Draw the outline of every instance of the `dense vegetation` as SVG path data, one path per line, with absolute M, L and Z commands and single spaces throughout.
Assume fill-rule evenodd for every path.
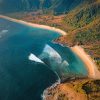
M 76 44 L 81 45 L 83 45 L 85 49 L 88 53 L 93 58 L 97 64 L 99 69 L 100 69 L 100 0 L 88 0 L 86 1 L 82 4 L 80 5 L 75 9 L 71 11 L 67 14 L 63 20 L 64 24 L 65 24 L 71 27 L 68 31 L 68 33 L 69 33 L 67 37 L 60 37 L 62 38 L 58 40 L 60 41 L 64 40 L 63 42 L 67 43 L 67 45 L 71 45 L 71 46 Z
M 6 15 L 8 15 L 11 17 L 18 18 L 27 21 L 40 24 L 43 24 L 60 28 L 63 30 L 65 30 L 67 32 L 67 36 L 63 36 L 57 39 L 56 41 L 61 43 L 66 44 L 70 46 L 76 45 L 82 45 L 82 46 L 85 50 L 93 59 L 96 63 L 98 67 L 99 71 L 100 69 L 100 0 L 17 0 L 16 3 L 16 5 L 13 5 L 15 3 L 9 3 L 9 7 L 4 3 L 4 5 L 0 6 L 0 12 L 3 11 L 3 13 L 6 12 L 12 12 L 7 8 L 12 7 L 10 8 L 15 12 L 16 10 L 16 13 L 11 13 Z M 77 84 L 75 82 L 74 87 L 74 89 L 78 92 L 82 93 L 87 94 L 89 100 L 99 100 L 100 98 L 100 80 L 85 80 L 87 81 L 82 81 Z M 59 100 L 66 98 L 67 99 L 66 95 L 61 93 L 61 94 L 58 95 Z M 17 6 L 17 4 L 19 1 L 23 1 L 23 3 L 19 3 L 23 5 L 19 7 L 21 9 L 15 9 L 20 5 L 18 4 Z M 10 2 L 14 0 L 12 0 L 3 0 L 5 2 Z M 2 0 L 0 2 L 1 5 L 3 3 Z M 63 14 L 58 16 L 57 16 L 58 14 Z M 42 13 L 40 13 L 41 11 L 42 8 Z M 26 12 L 29 11 L 31 12 Z M 24 2 L 24 6 L 23 4 Z
M 69 34 L 66 36 L 61 37 L 56 41 L 71 46 L 72 46 L 76 44 L 80 45 L 84 45 L 83 46 L 88 53 L 95 61 L 98 66 L 98 69 L 100 69 L 100 0 L 83 0 L 83 2 L 77 5 L 76 8 L 75 8 L 71 10 L 66 14 L 61 15 L 57 16 L 55 16 L 49 12 L 48 14 L 40 14 L 40 12 L 32 12 L 28 13 L 26 12 L 22 14 L 23 13 L 17 13 L 9 14 L 9 16 L 21 19 L 35 23 L 48 25 L 50 26 L 57 27 L 61 29 L 66 31 Z M 62 0 L 58 3 L 63 5 L 63 3 L 61 3 Z M 57 6 L 56 3 L 53 4 L 53 5 L 55 4 L 57 8 Z M 68 2 L 69 3 L 68 1 L 66 4 L 66 6 Z M 51 4 L 53 3 L 49 3 Z M 62 8 L 61 6 L 60 8 Z M 57 0 L 56 1 L 57 3 Z
M 44 13 L 48 13 L 59 14 L 65 13 L 69 11 L 75 7 L 83 1 L 81 0 L 0 0 L 0 13 L 4 13 L 2 14 L 6 13 L 17 12 L 27 11 L 25 12 L 29 11 L 27 12 L 31 11 L 35 11 L 40 10 Z
M 100 80 L 83 80 L 83 82 L 75 84 L 74 87 L 74 88 L 77 92 L 82 93 L 87 95 L 88 100 L 99 100 L 100 98 Z

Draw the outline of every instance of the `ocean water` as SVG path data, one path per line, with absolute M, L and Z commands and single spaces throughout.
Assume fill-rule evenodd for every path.
M 35 28 L 31 27 L 21 24 L 9 21 L 1 18 L 0 21 L 0 100 L 41 100 L 41 96 L 44 90 L 45 89 L 50 86 L 58 80 L 58 75 L 62 80 L 62 78 L 66 78 L 74 76 L 87 76 L 87 71 L 84 64 L 68 47 L 64 47 L 58 44 L 53 43 L 54 39 L 60 36 L 60 34 L 56 32 L 43 29 Z

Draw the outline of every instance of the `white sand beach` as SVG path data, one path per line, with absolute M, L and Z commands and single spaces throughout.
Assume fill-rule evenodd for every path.
M 100 73 L 97 68 L 93 61 L 89 55 L 85 53 L 84 49 L 79 46 L 75 45 L 77 46 L 71 47 L 71 48 L 73 52 L 77 54 L 80 58 L 81 60 L 82 58 L 82 60 L 85 64 L 87 68 L 88 72 L 88 77 L 96 79 L 100 79 Z M 57 28 L 44 25 L 41 25 L 27 22 L 20 20 L 19 20 L 12 18 L 6 16 L 0 15 L 0 18 L 4 18 L 9 20 L 15 22 L 30 26 L 34 27 L 39 28 L 45 29 L 57 32 L 63 35 L 67 35 L 68 34 L 64 31 Z
M 25 22 L 25 21 L 12 18 L 6 16 L 0 15 L 0 18 L 4 18 L 14 22 L 20 23 L 26 25 L 33 27 L 45 29 L 57 32 L 63 35 L 67 35 L 68 34 L 64 31 L 60 29 L 53 27 L 52 27 L 45 25 L 41 25 L 28 22 Z
M 96 79 L 100 79 L 100 73 L 98 69 L 97 68 L 97 67 L 90 56 L 87 54 L 86 53 L 82 47 L 81 46 L 77 46 L 77 45 L 73 47 L 71 47 L 71 48 L 73 52 L 77 54 L 80 58 L 81 60 L 82 58 L 82 60 L 86 66 L 88 71 L 88 77 L 91 78 Z

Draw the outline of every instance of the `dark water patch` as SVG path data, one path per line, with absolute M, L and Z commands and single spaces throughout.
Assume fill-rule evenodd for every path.
M 43 29 L 35 28 L 30 27 L 22 24 L 12 22 L 4 19 L 0 19 L 0 67 L 0 100 L 41 100 L 41 95 L 46 88 L 54 83 L 55 83 L 58 78 L 57 73 L 58 74 L 60 78 L 65 78 L 73 75 L 86 76 L 87 76 L 87 71 L 84 64 L 70 49 L 71 48 L 60 46 L 62 45 L 52 43 L 51 41 L 56 38 L 60 36 L 60 34 L 56 33 L 56 32 Z M 30 53 L 34 55 L 39 59 L 45 63 L 43 64 L 38 62 L 36 58 L 31 58 L 35 61 L 30 61 L 29 57 Z M 1 33 L 4 32 L 3 36 Z M 57 74 L 55 74 L 56 71 Z M 8 30 L 6 31 L 3 30 Z

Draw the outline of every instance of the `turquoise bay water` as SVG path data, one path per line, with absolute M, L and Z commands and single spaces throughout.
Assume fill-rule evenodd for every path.
M 35 28 L 12 22 L 4 19 L 0 19 L 0 100 L 41 100 L 41 95 L 43 92 L 43 90 L 50 86 L 58 80 L 58 78 L 55 72 L 59 75 L 60 78 L 65 78 L 69 77 L 73 75 L 85 76 L 87 75 L 87 71 L 84 64 L 83 63 L 68 47 L 64 47 L 58 44 L 55 44 L 51 41 L 61 35 L 55 32 L 43 29 Z M 44 63 L 38 62 L 35 58 L 31 58 L 35 61 L 30 60 L 29 58 L 30 54 L 34 55 Z

